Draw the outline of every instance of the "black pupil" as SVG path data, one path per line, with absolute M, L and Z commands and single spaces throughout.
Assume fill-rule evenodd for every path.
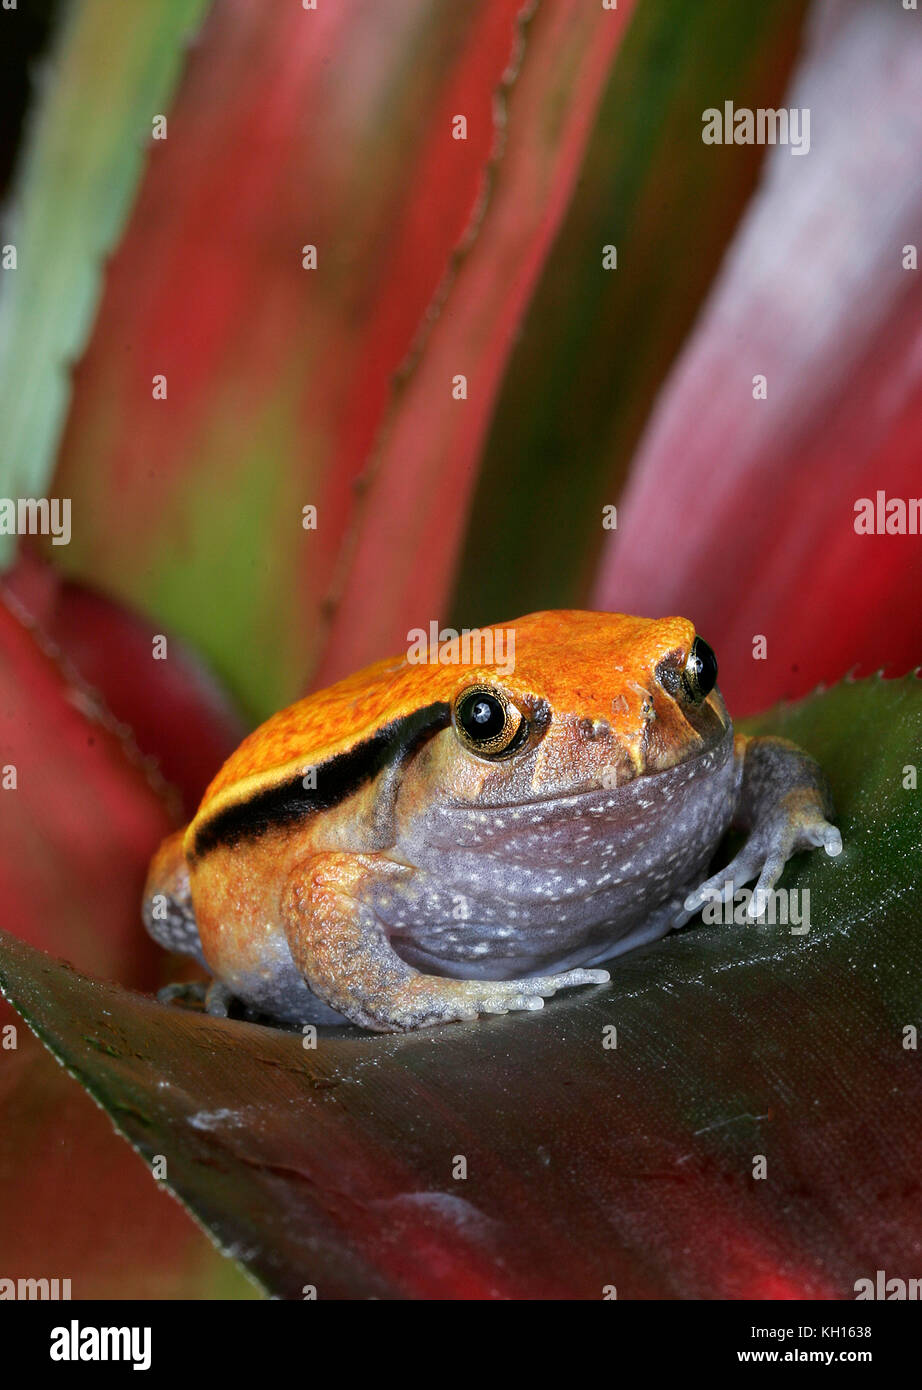
M 474 693 L 462 702 L 458 711 L 459 721 L 469 736 L 476 741 L 489 741 L 501 734 L 505 726 L 506 718 L 503 706 L 495 697 L 481 693 Z
M 709 694 L 716 684 L 718 669 L 716 657 L 709 645 L 700 638 L 696 638 L 692 647 L 692 658 L 695 664 L 696 676 L 699 689 L 703 696 Z

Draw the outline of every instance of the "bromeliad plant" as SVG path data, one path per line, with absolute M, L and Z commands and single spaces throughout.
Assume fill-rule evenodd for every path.
M 246 1296 L 253 1286 L 287 1296 L 602 1296 L 844 1297 L 877 1268 L 911 1273 L 920 1235 L 915 1189 L 921 1086 L 912 1038 L 919 1021 L 918 757 L 922 687 L 911 671 L 922 647 L 920 537 L 886 524 L 887 499 L 910 500 L 922 423 L 915 239 L 922 202 L 917 160 L 922 39 L 911 13 L 863 2 L 808 9 L 803 0 L 769 0 L 757 8 L 644 0 L 612 10 L 571 0 L 405 0 L 269 7 L 252 0 L 83 0 L 67 8 L 10 204 L 0 291 L 0 406 L 4 495 L 71 499 L 70 544 L 7 537 L 0 631 L 3 986 L 0 1165 L 0 1270 L 10 1277 L 70 1277 L 74 1296 Z M 544 607 L 688 613 L 717 648 L 730 711 L 747 714 L 795 697 L 745 727 L 792 737 L 828 769 L 846 849 L 834 870 L 805 857 L 788 865 L 784 885 L 810 891 L 811 932 L 701 924 L 618 963 L 613 990 L 556 1000 L 543 1012 L 391 1038 L 338 1030 L 308 1048 L 300 1036 L 159 1005 L 150 995 L 168 976 L 139 924 L 140 891 L 150 853 L 185 818 L 246 727 L 303 692 L 395 650 L 434 618 L 462 629 Z M 704 143 L 702 114 L 731 95 L 736 109 L 810 108 L 811 152 Z M 143 1163 L 22 1025 L 22 1016 L 136 1148 Z M 855 526 L 882 492 L 883 532 Z M 840 679 L 887 663 L 896 679 Z M 226 1252 L 215 1255 L 171 1191 Z

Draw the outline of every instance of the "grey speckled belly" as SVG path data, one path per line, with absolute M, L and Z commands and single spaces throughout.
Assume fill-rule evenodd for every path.
M 504 979 L 600 961 L 622 949 L 666 933 L 675 920 L 670 908 L 677 893 L 698 883 L 730 821 L 737 795 L 731 731 L 718 748 L 666 771 L 613 788 L 508 807 L 439 806 L 430 809 L 399 836 L 394 854 L 417 867 L 406 879 L 377 887 L 371 901 L 399 956 L 423 971 L 457 977 Z

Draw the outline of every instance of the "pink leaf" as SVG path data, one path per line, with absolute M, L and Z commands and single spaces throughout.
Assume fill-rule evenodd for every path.
M 855 534 L 856 499 L 919 495 L 922 428 L 922 282 L 919 271 L 903 269 L 903 246 L 918 240 L 922 195 L 918 150 L 922 141 L 922 33 L 911 15 L 896 7 L 841 5 L 817 11 L 808 48 L 785 105 L 811 109 L 811 149 L 802 156 L 781 145 L 773 152 L 766 178 L 736 238 L 695 333 L 667 384 L 637 455 L 619 523 L 593 596 L 596 606 L 627 611 L 688 614 L 718 651 L 723 689 L 737 712 L 748 711 L 835 678 L 856 663 L 864 670 L 888 663 L 902 671 L 917 663 L 922 642 L 922 543 L 917 536 Z M 753 639 L 767 637 L 767 661 L 753 661 Z M 753 399 L 753 377 L 767 377 L 767 400 Z M 714 148 L 714 159 L 735 157 L 729 149 Z

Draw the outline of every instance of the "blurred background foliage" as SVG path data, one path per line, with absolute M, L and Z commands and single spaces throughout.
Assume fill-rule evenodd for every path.
M 37 0 L 17 15 L 17 22 L 8 26 L 0 56 L 0 129 L 4 132 L 0 147 L 0 196 L 5 195 L 16 158 L 35 79 L 35 69 L 46 49 L 52 25 L 58 10 L 59 0 Z
M 919 537 L 854 534 L 855 498 L 917 494 L 922 402 L 920 275 L 902 264 L 922 225 L 922 31 L 918 14 L 872 0 L 622 1 L 614 11 L 579 0 L 321 0 L 316 11 L 244 0 L 23 0 L 2 23 L 2 243 L 17 246 L 17 269 L 0 271 L 0 494 L 72 498 L 74 535 L 66 547 L 4 539 L 0 651 L 2 761 L 21 769 L 20 791 L 0 797 L 2 926 L 94 974 L 150 991 L 167 970 L 136 925 L 143 869 L 161 834 L 192 812 L 205 783 L 246 727 L 306 690 L 404 646 L 408 629 L 437 620 L 471 626 L 557 605 L 690 615 L 717 650 L 730 710 L 747 715 L 857 670 L 910 670 L 922 647 L 922 561 Z M 8 1276 L 75 1271 L 82 1295 L 112 1294 L 120 1258 L 135 1296 L 241 1294 L 251 1288 L 210 1246 L 29 1036 L 0 1071 L 9 1129 L 0 1148 L 0 1265 Z M 701 111 L 730 99 L 739 107 L 811 106 L 812 151 L 703 145 Z M 47 1200 L 75 1174 L 69 1222 Z M 170 634 L 170 662 L 151 660 L 151 635 Z M 893 900 L 910 900 L 914 883 L 892 880 Z M 753 399 L 755 374 L 767 374 L 768 400 Z M 39 1207 L 49 1220 L 28 1225 L 16 1213 Z M 767 660 L 752 660 L 755 635 L 767 636 Z M 306 505 L 318 507 L 317 530 L 301 526 Z M 608 505 L 618 506 L 617 530 L 602 527 Z

